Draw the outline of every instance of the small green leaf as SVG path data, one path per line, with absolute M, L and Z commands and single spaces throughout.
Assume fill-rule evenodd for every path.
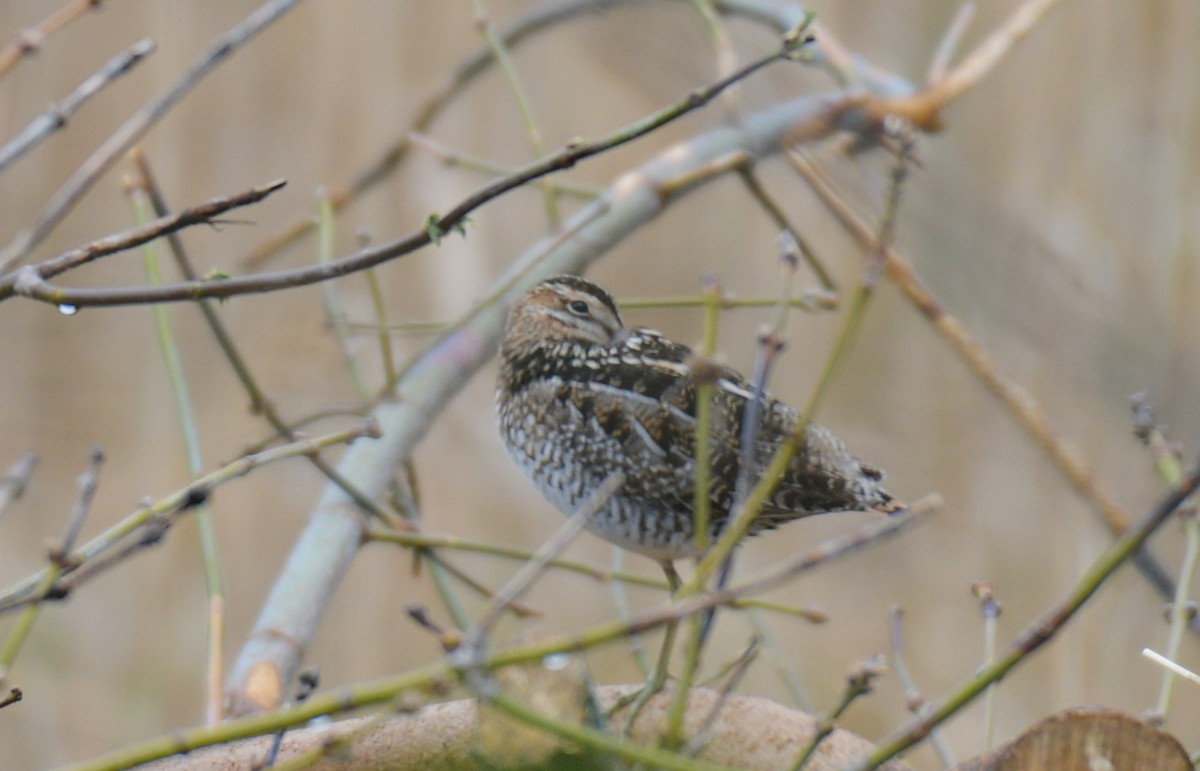
M 439 224 L 441 217 L 436 213 L 432 213 L 427 216 L 424 228 L 432 243 L 439 244 L 442 239 L 445 235 L 445 231 Z

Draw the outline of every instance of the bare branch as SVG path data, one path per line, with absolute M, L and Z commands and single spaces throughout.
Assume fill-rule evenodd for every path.
M 101 4 L 101 0 L 73 0 L 47 17 L 37 25 L 19 31 L 12 42 L 0 51 L 0 77 L 6 75 L 19 60 L 39 50 L 46 39 L 51 35 L 88 11 L 98 8 Z
M 215 218 L 228 211 L 256 203 L 285 186 L 286 180 L 276 180 L 241 193 L 216 198 L 172 215 L 165 215 L 154 221 L 127 231 L 106 237 L 66 252 L 40 263 L 0 276 L 0 301 L 18 293 L 17 285 L 24 282 L 38 285 L 46 279 L 78 267 L 99 258 L 135 247 L 194 225 L 212 222 Z
M 52 105 L 34 120 L 14 138 L 0 148 L 0 172 L 22 155 L 43 141 L 56 131 L 66 126 L 67 122 L 80 106 L 106 86 L 130 70 L 145 57 L 154 51 L 155 43 L 147 38 L 136 43 L 106 62 L 101 69 L 85 80 L 69 95 L 56 104 Z
M 727 88 L 772 63 L 789 58 L 804 42 L 786 40 L 782 48 L 758 59 L 727 78 L 694 91 L 673 104 L 598 141 L 569 144 L 559 150 L 485 186 L 463 200 L 444 215 L 432 215 L 422 228 L 394 241 L 362 250 L 340 259 L 310 267 L 245 277 L 185 282 L 147 287 L 104 289 L 71 289 L 52 286 L 28 275 L 14 285 L 16 293 L 49 303 L 76 307 L 171 302 L 275 291 L 315 283 L 350 274 L 412 252 L 462 227 L 467 215 L 492 199 L 553 172 L 572 167 L 580 161 L 637 139 L 707 104 Z
M 44 207 L 32 226 L 18 234 L 0 254 L 0 271 L 8 271 L 21 262 L 45 237 L 101 175 L 151 127 L 219 63 L 302 0 L 267 0 L 237 25 L 217 38 L 205 48 L 179 80 L 133 115 L 93 152 Z
M 2 515 L 9 504 L 22 496 L 26 485 L 37 465 L 38 457 L 35 452 L 27 452 L 11 465 L 0 481 L 0 515 Z

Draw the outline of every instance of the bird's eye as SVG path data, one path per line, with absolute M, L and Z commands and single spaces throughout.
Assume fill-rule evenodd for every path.
M 580 316 L 587 316 L 589 313 L 589 306 L 585 301 L 579 300 L 573 300 L 568 305 L 569 310 L 573 313 Z

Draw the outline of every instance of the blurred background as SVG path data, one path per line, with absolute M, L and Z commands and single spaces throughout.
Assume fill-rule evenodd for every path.
M 1012 377 L 1029 388 L 1136 522 L 1164 489 L 1132 432 L 1128 396 L 1143 389 L 1190 462 L 1200 445 L 1200 65 L 1193 43 L 1200 7 L 1188 1 L 1061 5 L 995 72 L 948 110 L 944 132 L 924 139 L 904 193 L 896 237 L 931 286 Z M 818 418 L 889 475 L 891 491 L 910 500 L 937 490 L 947 506 L 924 527 L 806 576 L 771 598 L 826 610 L 825 625 L 772 615 L 780 646 L 818 711 L 833 705 L 852 663 L 888 648 L 888 607 L 904 607 L 907 661 L 922 692 L 936 698 L 970 675 L 982 661 L 982 625 L 971 582 L 990 579 L 1002 604 L 1001 645 L 1064 594 L 1112 539 L 1054 466 L 898 291 L 885 283 Z M 243 272 L 242 261 L 263 240 L 316 210 L 316 190 L 342 186 L 404 134 L 422 103 L 482 41 L 468 2 L 360 0 L 302 4 L 218 66 L 141 143 L 171 205 L 177 209 L 282 177 L 289 186 L 264 203 L 183 235 L 201 271 Z M 0 518 L 0 584 L 7 586 L 44 565 L 46 540 L 60 535 L 91 446 L 108 453 L 85 537 L 187 482 L 182 442 L 148 307 L 88 309 L 67 317 L 46 305 L 17 299 L 0 304 L 0 468 L 33 449 L 42 459 L 24 497 Z M 186 520 L 161 544 L 45 610 L 10 677 L 26 699 L 0 713 L 6 767 L 39 769 L 202 721 L 206 598 L 195 525 Z M 144 103 L 174 83 L 201 49 L 258 4 L 114 0 L 69 25 L 0 81 L 0 137 L 5 141 L 125 46 L 150 36 L 158 51 L 80 110 L 66 127 L 0 176 L 0 243 L 8 243 L 101 141 Z M 513 56 L 548 147 L 609 132 L 718 77 L 711 40 L 692 3 L 659 1 L 590 14 L 529 40 Z M 1154 705 L 1161 673 L 1139 651 L 1165 646 L 1164 602 L 1135 570 L 1125 566 L 1059 637 L 1002 683 L 995 735 L 1004 740 L 1059 708 L 1096 703 L 1138 713 Z M 777 289 L 776 228 L 733 176 L 696 190 L 604 256 L 590 272 L 620 299 L 692 296 L 710 271 L 737 297 L 772 297 Z M 506 459 L 494 428 L 493 362 L 449 406 L 414 456 L 427 529 L 533 549 L 562 521 Z M 324 687 L 391 673 L 438 656 L 436 641 L 405 617 L 405 606 L 424 602 L 444 621 L 426 571 L 414 579 L 406 551 L 372 544 L 361 553 L 334 600 L 306 663 L 320 667 Z M 540 194 L 532 188 L 510 194 L 473 214 L 466 235 L 381 267 L 392 321 L 451 320 L 469 308 L 548 226 Z M 304 461 L 294 459 L 219 489 L 213 503 L 228 594 L 228 656 L 231 663 L 325 481 Z M 357 402 L 315 286 L 224 302 L 221 311 L 266 391 L 289 419 Z M 958 4 L 924 0 L 810 4 L 845 46 L 919 84 Z M 352 251 L 361 232 L 378 243 L 419 227 L 430 212 L 446 210 L 488 178 L 415 151 L 401 169 L 338 215 L 337 253 Z M 171 306 L 209 469 L 231 460 L 268 435 L 193 306 Z M 428 131 L 441 145 L 512 167 L 532 156 L 510 89 L 495 69 L 465 90 Z M 764 180 L 849 294 L 863 256 L 780 158 L 759 167 Z M 36 261 L 133 225 L 118 163 L 32 255 Z M 839 316 L 796 313 L 770 390 L 793 405 L 803 404 L 835 337 Z M 575 167 L 560 179 L 598 188 L 667 147 L 727 118 L 726 105 L 716 103 L 650 137 Z M 614 615 L 609 586 L 564 573 L 528 597 L 550 630 L 576 630 Z M 875 222 L 886 190 L 889 157 L 879 151 L 849 158 L 831 141 L 809 148 L 863 215 Z M 825 74 L 796 65 L 776 65 L 746 82 L 737 95 L 741 112 L 835 86 Z M 803 521 L 746 545 L 743 566 L 781 559 L 866 521 L 849 515 Z M 891 676 L 846 715 L 844 726 L 875 739 L 907 717 L 901 685 Z M 755 333 L 771 310 L 732 310 L 721 317 L 720 352 L 733 367 L 752 368 Z M 144 282 L 140 254 L 128 251 L 64 277 L 69 285 L 121 286 Z M 626 320 L 692 343 L 700 338 L 700 310 L 628 310 Z M 744 618 L 722 613 L 707 660 L 711 668 L 735 656 L 752 634 Z M 0 43 L 59 7 L 56 0 L 0 2 Z M 1168 725 L 1195 752 L 1200 689 L 1180 683 Z M 616 645 L 589 657 L 598 682 L 628 682 L 640 677 L 626 646 Z M 736 18 L 726 25 L 743 62 L 777 45 L 771 31 Z M 982 709 L 973 706 L 946 729 L 961 759 L 982 749 Z M 769 656 L 752 668 L 741 689 L 792 704 Z M 969 50 L 1019 5 L 1011 0 L 981 3 L 962 50 Z M 500 586 L 516 563 L 458 555 L 456 562 L 489 586 Z M 354 275 L 336 283 L 353 319 L 372 320 L 365 279 Z M 1173 575 L 1181 559 L 1180 528 L 1168 523 L 1151 546 Z M 589 534 L 570 547 L 572 557 L 607 566 L 613 549 Z M 318 259 L 311 237 L 281 252 L 267 268 L 302 265 Z M 378 344 L 366 335 L 354 347 L 372 383 L 380 383 Z M 488 0 L 492 20 L 502 25 L 537 2 Z M 430 338 L 395 336 L 397 360 L 408 361 Z M 1200 668 L 1200 644 L 1187 639 L 1180 663 Z M 658 567 L 632 554 L 627 567 L 654 577 Z M 630 590 L 634 608 L 659 601 L 659 594 Z M 308 428 L 313 435 L 348 424 L 332 418 Z M 937 760 L 923 748 L 910 761 L 932 769 Z

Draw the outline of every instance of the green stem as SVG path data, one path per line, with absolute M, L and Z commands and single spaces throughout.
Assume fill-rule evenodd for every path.
M 218 541 L 211 505 L 206 501 L 195 508 L 195 518 L 200 544 L 206 585 L 208 628 L 206 678 L 206 713 L 209 724 L 221 720 L 221 691 L 224 663 L 225 594 Z M 205 464 L 195 414 L 179 349 L 167 307 L 160 303 L 152 306 L 156 335 L 173 396 L 186 459 L 188 478 L 193 481 L 203 474 Z M 155 217 L 155 211 L 146 186 L 142 183 L 128 188 L 136 224 L 145 225 Z M 156 286 L 163 282 L 159 259 L 153 241 L 142 246 L 143 263 L 148 282 Z
M 704 376 L 696 390 L 696 424 L 693 503 L 693 525 L 697 551 L 702 554 L 708 549 L 710 541 L 710 513 L 711 420 L 714 385 L 710 377 Z M 666 748 L 677 749 L 684 743 L 683 724 L 687 709 L 689 692 L 698 667 L 703 634 L 703 615 L 689 618 L 689 632 L 683 667 L 668 713 L 664 741 Z M 704 328 L 701 351 L 703 368 L 707 369 L 716 349 L 722 290 L 716 279 L 706 282 Z

